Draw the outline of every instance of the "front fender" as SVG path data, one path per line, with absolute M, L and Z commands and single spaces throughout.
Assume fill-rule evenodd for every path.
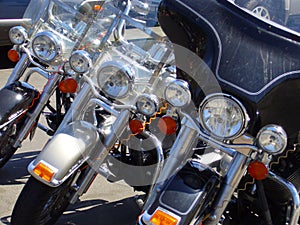
M 148 225 L 152 224 L 151 220 L 158 211 L 163 212 L 171 217 L 175 221 L 176 219 L 176 225 L 186 225 L 191 224 L 191 222 L 196 213 L 201 214 L 208 206 L 208 204 L 213 198 L 217 192 L 221 179 L 220 175 L 208 167 L 196 160 L 189 160 L 185 166 L 176 174 L 168 179 L 164 184 L 158 184 L 152 192 L 148 201 L 146 204 L 147 206 L 142 214 L 139 218 L 139 225 Z
M 59 186 L 62 183 L 88 159 L 92 151 L 101 141 L 100 135 L 96 128 L 90 123 L 83 121 L 75 121 L 66 126 L 48 142 L 36 158 L 29 164 L 28 169 L 29 173 L 37 179 L 46 184 L 53 187 Z
M 9 122 L 13 121 L 21 115 L 27 110 L 34 105 L 37 100 L 39 96 L 39 92 L 32 86 L 24 82 L 16 81 L 6 86 L 0 90 L 0 129 L 9 123 Z

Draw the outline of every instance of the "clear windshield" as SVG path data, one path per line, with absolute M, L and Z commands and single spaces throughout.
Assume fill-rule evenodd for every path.
M 123 54 L 128 55 L 135 60 L 142 55 L 143 57 L 152 55 L 158 64 L 161 59 L 159 53 L 153 53 L 153 46 L 155 42 L 157 46 L 165 42 L 165 35 L 158 25 L 157 18 L 151 18 L 151 23 L 149 20 L 148 15 L 154 15 L 157 11 L 157 7 L 150 7 L 143 10 L 141 5 L 136 4 L 143 4 L 143 2 L 139 2 L 131 1 L 131 6 L 129 10 L 117 1 L 107 1 L 103 4 L 101 12 L 95 17 L 95 21 L 82 40 L 78 48 L 87 51 L 92 57 L 94 61 L 97 60 L 104 47 L 109 45 L 119 49 Z M 140 8 L 137 9 L 138 5 Z
M 147 23 L 141 15 L 141 11 L 134 11 L 135 1 L 128 2 L 128 4 L 132 4 L 129 9 L 122 5 L 118 4 L 113 0 L 104 4 L 94 23 L 82 40 L 78 48 L 86 51 L 91 55 L 93 63 L 93 69 L 89 74 L 104 92 L 109 93 L 107 96 L 129 104 L 137 95 L 137 93 L 143 93 L 147 88 L 152 91 L 151 85 L 155 82 L 155 78 L 159 78 L 165 69 L 165 66 L 173 63 L 174 58 L 172 46 L 167 40 L 159 26 L 153 26 L 153 23 Z M 133 16 L 138 15 L 138 20 Z
M 33 39 L 35 35 L 44 31 L 51 32 L 58 37 L 62 46 L 62 56 L 66 59 L 68 58 L 75 45 L 78 41 L 85 33 L 88 28 L 88 25 L 92 19 L 93 15 L 97 13 L 93 6 L 97 4 L 101 5 L 103 1 L 70 0 L 32 0 L 29 4 L 24 14 L 24 18 L 26 18 L 28 22 L 24 23 L 24 24 L 29 34 L 29 39 Z

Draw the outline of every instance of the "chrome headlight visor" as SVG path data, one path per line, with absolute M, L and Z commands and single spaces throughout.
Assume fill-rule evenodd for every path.
M 32 48 L 34 53 L 36 57 L 43 61 L 48 62 L 52 61 L 58 56 L 61 54 L 62 48 L 60 39 L 53 33 L 48 31 L 37 33 L 32 42 Z
M 173 81 L 166 87 L 164 95 L 165 95 L 165 98 L 172 106 L 177 107 L 182 107 L 188 104 L 191 100 L 191 94 L 189 90 L 188 84 L 186 81 L 182 80 L 177 80 Z
M 271 125 L 267 125 L 260 129 L 260 130 L 257 135 L 257 142 L 259 147 L 264 151 L 270 154 L 274 155 L 282 153 L 285 149 L 287 145 L 287 135 L 283 128 L 280 126 L 273 124 L 269 124 Z
M 207 96 L 200 105 L 199 110 L 200 123 L 207 133 L 214 137 L 218 139 L 225 140 L 229 140 L 234 139 L 238 137 L 244 133 L 248 125 L 249 117 L 244 107 L 238 100 L 231 96 L 226 94 L 218 93 Z
M 115 99 L 118 98 L 123 98 L 127 96 L 132 89 L 133 88 L 134 78 L 134 72 L 130 66 L 131 65 L 124 64 L 114 61 L 108 61 L 110 62 L 103 63 L 103 64 L 98 71 L 98 75 L 97 80 L 98 80 L 98 84 L 101 89 L 107 96 Z
M 69 60 L 70 65 L 73 70 L 78 73 L 84 73 L 89 71 L 92 66 L 92 61 L 90 56 L 89 53 L 83 50 L 78 50 L 73 52 Z
M 21 26 L 14 26 L 16 27 L 12 27 L 9 31 L 9 37 L 12 43 L 17 45 L 21 45 L 22 44 L 27 40 L 28 36 L 27 32 L 25 28 Z

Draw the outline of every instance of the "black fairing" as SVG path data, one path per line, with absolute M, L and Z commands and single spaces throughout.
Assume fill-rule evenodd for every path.
M 23 111 L 28 109 L 32 107 L 37 101 L 38 91 L 28 84 L 23 82 L 22 82 L 17 81 L 13 83 L 6 86 L 2 89 L 0 91 L 0 125 L 1 125 L 7 122 L 13 118 L 10 118 L 21 114 Z
M 162 0 L 158 14 L 159 22 L 164 31 L 173 43 L 186 48 L 198 55 L 210 68 L 218 81 L 223 92 L 231 94 L 237 98 L 244 104 L 251 119 L 248 132 L 254 136 L 262 126 L 273 123 L 283 126 L 290 138 L 299 133 L 300 121 L 298 117 L 300 113 L 300 37 L 279 28 L 263 22 L 225 0 Z M 198 106 L 204 96 L 203 91 L 190 79 L 193 99 Z M 185 63 L 187 59 L 182 59 L 175 46 L 175 52 L 177 64 Z M 178 69 L 178 75 L 185 79 L 189 79 L 186 73 Z M 198 67 L 189 62 L 190 67 Z

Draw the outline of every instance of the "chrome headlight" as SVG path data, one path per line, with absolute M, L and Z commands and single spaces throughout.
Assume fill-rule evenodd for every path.
M 272 124 L 270 125 L 264 126 L 259 132 L 257 136 L 257 139 L 259 147 L 270 154 L 276 155 L 274 154 L 279 154 L 283 151 L 284 151 L 287 145 L 287 135 L 283 128 L 282 127 L 277 125 Z
M 133 84 L 134 75 L 133 71 L 130 67 L 130 66 L 125 65 L 121 65 L 120 63 L 113 61 L 105 63 L 103 65 L 98 72 L 98 83 L 103 92 L 107 95 L 112 98 L 122 98 L 126 96 L 132 88 Z
M 62 49 L 59 38 L 54 34 L 52 32 L 46 31 L 44 32 L 38 33 L 34 38 L 32 42 L 32 48 L 35 55 L 41 60 L 47 62 L 54 60 L 57 56 L 61 54 L 61 49 Z
M 158 108 L 158 104 L 159 102 L 157 96 L 148 94 L 143 94 L 138 97 L 136 104 L 138 111 L 144 115 L 148 116 L 152 116 L 156 111 L 157 113 Z
M 165 98 L 172 106 L 177 107 L 182 107 L 189 103 L 191 99 L 191 95 L 188 87 L 188 83 L 182 80 L 175 80 L 169 84 L 165 90 Z
M 234 139 L 242 134 L 245 130 L 248 124 L 249 118 L 245 109 L 241 103 L 236 99 L 229 95 L 223 94 L 213 94 L 206 97 L 200 105 L 199 110 L 200 123 L 206 131 L 208 133 L 216 138 L 221 139 Z
M 21 26 L 14 26 L 16 27 L 12 27 L 9 31 L 9 37 L 12 43 L 18 45 L 20 45 L 24 43 L 28 37 L 27 32 L 25 28 Z
M 72 54 L 69 60 L 71 68 L 76 72 L 81 73 L 83 73 L 88 72 L 92 65 L 92 61 L 90 56 L 89 53 L 83 50 L 78 50 L 73 53 Z

